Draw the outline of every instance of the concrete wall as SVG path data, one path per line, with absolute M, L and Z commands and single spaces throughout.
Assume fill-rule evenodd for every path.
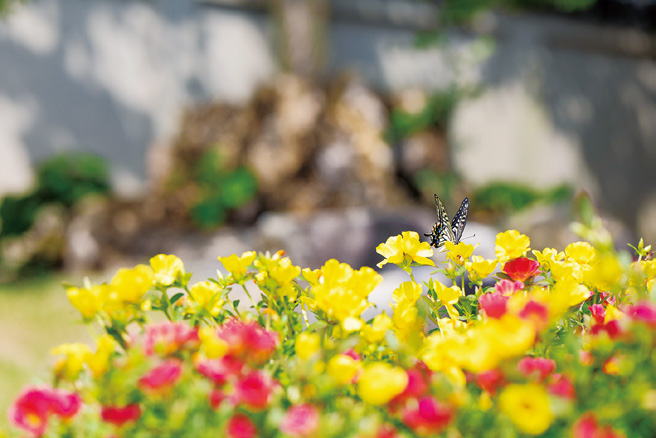
M 656 165 L 656 45 L 653 37 L 634 31 L 547 17 L 491 15 L 477 26 L 497 41 L 492 53 L 471 34 L 452 32 L 448 46 L 420 51 L 412 47 L 415 32 L 407 27 L 367 23 L 336 17 L 329 28 L 328 72 L 356 71 L 377 88 L 395 91 L 414 86 L 438 88 L 454 83 L 481 83 L 485 92 L 459 106 L 449 132 L 455 148 L 454 163 L 472 187 L 494 180 L 521 181 L 542 187 L 565 181 L 593 192 L 602 206 L 656 240 L 656 185 L 653 178 Z M 0 194 L 25 188 L 31 182 L 30 164 L 60 150 L 74 148 L 93 151 L 107 157 L 113 164 L 116 188 L 126 195 L 143 189 L 146 150 L 153 145 L 162 144 L 175 132 L 182 107 L 196 100 L 223 99 L 236 102 L 247 99 L 256 85 L 277 71 L 271 26 L 265 14 L 234 8 L 221 8 L 190 0 L 32 0 L 0 24 Z

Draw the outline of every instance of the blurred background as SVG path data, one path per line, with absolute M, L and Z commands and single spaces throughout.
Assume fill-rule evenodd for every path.
M 315 268 L 333 256 L 356 267 L 378 263 L 375 246 L 401 231 L 429 232 L 436 218 L 432 195 L 437 192 L 452 215 L 467 195 L 472 204 L 465 235 L 477 234 L 469 243 L 480 243 L 479 254 L 492 257 L 495 232 L 513 227 L 530 236 L 533 247 L 563 247 L 577 238 L 569 230 L 575 197 L 588 192 L 622 247 L 641 236 L 656 244 L 656 2 L 641 0 L 57 0 L 0 0 L 0 330 L 4 335 L 0 347 L 0 408 L 3 412 L 22 384 L 35 381 L 51 360 L 47 351 L 57 343 L 87 340 L 59 282 L 81 283 L 83 276 L 106 281 L 116 267 L 145 262 L 156 253 L 177 253 L 197 281 L 216 274 L 217 256 L 250 250 L 285 250 L 295 264 Z

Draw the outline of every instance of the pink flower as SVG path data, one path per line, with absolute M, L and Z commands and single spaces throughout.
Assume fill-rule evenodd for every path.
M 196 370 L 201 374 L 213 381 L 217 385 L 221 385 L 227 382 L 229 378 L 238 376 L 245 364 L 239 359 L 233 356 L 223 356 L 225 357 L 214 359 L 203 359 L 196 364 Z
M 401 414 L 401 419 L 406 426 L 419 435 L 432 435 L 442 432 L 450 422 L 453 416 L 452 409 L 443 404 L 432 396 L 426 396 L 417 400 L 417 403 L 408 403 Z
M 604 332 L 608 335 L 610 339 L 616 339 L 622 336 L 624 333 L 620 324 L 619 320 L 611 320 L 606 323 L 593 325 L 590 329 L 590 333 L 594 335 L 599 335 Z
M 498 369 L 487 370 L 476 375 L 475 380 L 476 384 L 482 389 L 493 395 L 496 393 L 497 389 L 505 385 L 506 382 L 505 375 Z
M 520 312 L 519 315 L 522 319 L 528 320 L 532 322 L 538 330 L 542 330 L 548 325 L 549 321 L 549 313 L 548 308 L 544 305 L 540 303 L 530 300 L 524 307 Z
M 186 324 L 182 322 L 171 322 L 167 321 L 157 324 L 152 324 L 146 327 L 143 344 L 143 352 L 148 356 L 156 354 L 167 356 L 177 352 L 182 349 L 193 349 L 199 344 L 198 330 L 191 328 Z
M 601 292 L 600 294 L 602 302 L 609 304 L 614 306 L 616 303 L 616 299 L 614 295 L 608 292 Z
M 67 419 L 73 417 L 79 410 L 81 406 L 81 399 L 78 394 L 46 387 L 31 387 L 24 390 L 14 401 L 9 410 L 9 418 L 15 425 L 37 436 L 39 436 L 45 433 L 50 415 L 55 415 Z
M 101 410 L 101 417 L 103 421 L 117 426 L 121 426 L 130 421 L 135 421 L 141 417 L 141 407 L 137 404 L 130 404 L 123 406 L 103 406 Z
M 574 400 L 576 397 L 576 391 L 570 379 L 564 375 L 556 373 L 552 375 L 548 387 L 550 393 L 569 400 Z
M 319 426 L 319 413 L 316 407 L 311 404 L 293 405 L 288 409 L 280 425 L 280 430 L 285 434 L 295 438 L 304 438 L 314 436 Z
M 397 406 L 411 398 L 416 398 L 426 394 L 429 390 L 431 372 L 423 362 L 418 362 L 415 366 L 406 370 L 406 373 L 408 377 L 408 382 L 403 392 L 392 399 L 392 407 Z
M 217 336 L 227 342 L 230 347 L 229 353 L 238 357 L 249 363 L 257 365 L 265 363 L 277 348 L 278 340 L 278 335 L 276 332 L 267 330 L 261 327 L 257 322 L 253 321 L 247 322 L 234 319 L 230 319 L 221 326 L 217 328 Z
M 139 387 L 145 391 L 150 392 L 155 392 L 165 390 L 174 386 L 177 381 L 180 377 L 182 372 L 182 365 L 180 361 L 176 359 L 169 359 L 151 370 L 139 379 Z
M 524 257 L 520 257 L 505 263 L 503 270 L 512 280 L 525 282 L 526 280 L 540 274 L 540 263 L 534 260 Z
M 524 357 L 518 362 L 517 367 L 518 371 L 528 378 L 536 376 L 539 381 L 543 381 L 551 374 L 555 371 L 556 365 L 555 360 L 539 357 Z
M 505 296 L 498 292 L 484 294 L 479 297 L 479 306 L 485 313 L 489 318 L 493 318 L 497 319 L 502 317 L 506 312 L 507 306 L 508 296 Z
M 243 404 L 254 410 L 260 410 L 267 407 L 272 397 L 275 383 L 270 377 L 261 371 L 255 370 L 240 378 L 235 385 L 235 390 L 233 397 L 235 404 Z
M 606 310 L 604 306 L 600 304 L 594 304 L 589 307 L 590 312 L 595 324 L 602 325 L 604 324 Z
M 356 352 L 355 351 L 353 348 L 350 348 L 350 349 L 341 354 L 343 354 L 350 357 L 355 360 L 357 361 L 361 361 L 362 360 L 361 355 Z
M 495 285 L 495 290 L 503 295 L 507 296 L 511 296 L 516 292 L 522 290 L 524 287 L 524 283 L 521 281 L 512 281 L 504 279 L 500 279 Z
M 398 438 L 398 433 L 396 429 L 390 424 L 382 424 L 378 429 L 376 433 L 375 438 Z
M 226 436 L 229 438 L 257 438 L 257 428 L 250 418 L 243 414 L 236 414 L 229 419 L 226 425 Z
M 656 303 L 646 302 L 641 302 L 636 305 L 632 306 L 627 306 L 626 312 L 634 321 L 638 321 L 644 323 L 652 328 L 656 328 Z
M 221 404 L 227 397 L 223 390 L 215 388 L 214 388 L 210 391 L 209 396 L 209 401 L 210 405 L 213 409 L 217 409 Z
M 594 413 L 589 412 L 582 415 L 573 426 L 572 433 L 572 438 L 620 438 L 624 436 L 618 433 L 609 425 L 600 428 Z

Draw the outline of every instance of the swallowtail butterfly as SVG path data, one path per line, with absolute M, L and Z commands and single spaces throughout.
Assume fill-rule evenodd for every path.
M 445 208 L 442 202 L 438 196 L 434 195 L 436 204 L 437 220 L 430 234 L 424 233 L 424 235 L 430 237 L 429 243 L 436 248 L 442 247 L 447 240 L 455 244 L 459 243 L 466 223 L 469 205 L 469 201 L 466 196 L 460 206 L 452 221 L 450 221 Z

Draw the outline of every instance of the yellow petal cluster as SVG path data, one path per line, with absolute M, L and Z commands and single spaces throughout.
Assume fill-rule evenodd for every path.
M 526 384 L 512 384 L 505 387 L 499 398 L 499 406 L 501 411 L 505 413 L 520 431 L 527 434 L 536 435 L 543 433 L 548 429 L 554 419 L 554 415 L 551 409 L 548 393 L 543 386 L 535 383 L 530 383 Z
M 408 382 L 408 378 L 407 374 L 403 368 L 384 362 L 375 362 L 367 365 L 358 381 L 357 393 L 363 401 L 372 405 L 379 406 L 385 404 L 404 390 Z
M 509 230 L 502 233 L 497 234 L 495 242 L 495 255 L 499 262 L 503 263 L 510 260 L 523 256 L 529 249 L 530 245 L 530 241 L 528 237 L 515 230 Z
M 409 267 L 413 262 L 422 265 L 427 265 L 434 266 L 434 262 L 427 257 L 433 257 L 433 251 L 428 242 L 420 242 L 418 233 L 411 231 L 406 231 L 399 235 L 388 238 L 386 242 L 377 246 L 376 251 L 386 259 L 377 264 L 379 268 L 388 263 L 396 264 L 402 267 Z
M 168 255 L 160 254 L 150 259 L 150 265 L 154 273 L 155 281 L 159 284 L 165 286 L 170 286 L 181 276 L 185 274 L 184 266 L 182 260 L 174 255 Z

